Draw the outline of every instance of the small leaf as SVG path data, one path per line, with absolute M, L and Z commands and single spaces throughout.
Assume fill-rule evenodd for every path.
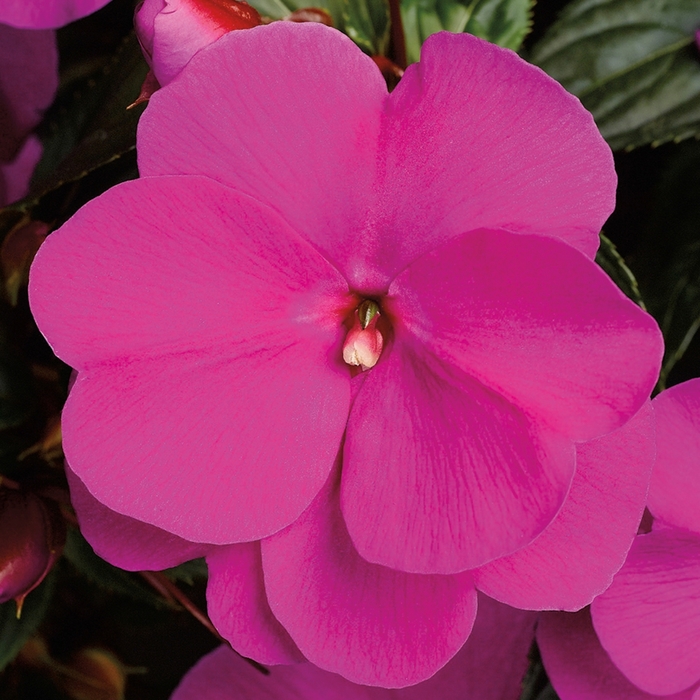
M 189 561 L 172 568 L 166 569 L 163 573 L 169 577 L 172 581 L 182 581 L 189 585 L 193 585 L 196 580 L 206 580 L 208 573 L 206 562 L 204 558 L 201 558 Z
M 574 0 L 533 49 L 531 59 L 581 100 L 585 107 L 591 111 L 601 132 L 613 149 L 629 149 L 649 143 L 656 145 L 671 140 L 679 140 L 700 134 L 700 60 L 694 34 L 700 24 L 700 3 L 695 0 Z
M 427 37 L 436 32 L 443 30 L 459 33 L 466 32 L 513 50 L 519 49 L 531 25 L 531 12 L 534 0 L 402 0 L 401 7 L 409 62 L 419 61 L 420 48 Z
M 54 577 L 51 573 L 41 585 L 29 594 L 24 602 L 21 615 L 18 620 L 16 613 L 17 609 L 13 600 L 0 606 L 0 671 L 15 658 L 24 644 L 40 625 L 47 611 L 53 590 Z
M 602 232 L 600 235 L 600 247 L 596 256 L 596 261 L 623 293 L 643 309 L 647 310 L 642 298 L 636 278 L 630 269 L 627 265 L 615 246 Z
M 89 580 L 110 592 L 126 596 L 134 600 L 160 608 L 165 607 L 166 603 L 158 596 L 139 582 L 134 574 L 118 569 L 96 555 L 89 544 L 77 530 L 71 528 L 68 532 L 64 555 L 77 570 Z

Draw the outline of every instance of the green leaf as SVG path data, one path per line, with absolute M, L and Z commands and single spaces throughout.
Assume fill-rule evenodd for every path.
M 333 20 L 333 26 L 341 31 L 345 31 L 343 15 L 346 3 L 345 0 L 314 0 L 312 3 L 307 0 L 251 0 L 250 4 L 262 15 L 276 20 L 281 19 L 290 14 L 296 10 L 312 7 L 323 9 L 329 12 Z
M 162 598 L 140 583 L 135 574 L 116 568 L 96 555 L 89 544 L 76 529 L 69 528 L 64 553 L 67 560 L 82 574 L 89 580 L 107 591 L 128 597 L 136 601 L 149 604 L 158 608 L 166 607 L 167 603 Z
M 409 62 L 419 61 L 420 48 L 427 37 L 438 31 L 445 30 L 458 33 L 467 32 L 505 47 L 518 50 L 531 25 L 531 11 L 535 0 L 402 0 L 401 7 Z
M 17 655 L 26 641 L 37 629 L 43 620 L 48 609 L 54 586 L 54 576 L 51 572 L 42 583 L 26 597 L 23 605 L 21 617 L 17 618 L 15 601 L 11 601 L 0 605 L 0 670 L 4 669 Z
M 600 235 L 600 247 L 596 256 L 596 261 L 601 268 L 607 273 L 612 280 L 623 292 L 627 296 L 638 305 L 646 311 L 646 307 L 642 298 L 636 278 L 619 253 L 615 245 L 602 233 Z
M 700 60 L 695 42 L 695 32 L 700 26 L 700 2 L 696 0 L 574 0 L 533 49 L 531 59 L 581 100 L 594 116 L 601 132 L 613 149 L 629 149 L 646 144 L 656 144 L 700 135 Z
M 199 558 L 184 563 L 172 568 L 164 570 L 164 574 L 174 581 L 182 581 L 192 586 L 196 580 L 200 579 L 205 580 L 208 575 L 208 569 L 204 558 Z
M 43 192 L 54 189 L 64 183 L 77 180 L 135 148 L 137 123 L 144 105 L 130 110 L 126 109 L 137 97 L 148 70 L 136 37 L 132 33 L 123 43 L 117 52 L 98 74 L 58 103 L 42 128 L 43 156 L 34 174 L 33 192 Z
M 390 22 L 389 6 L 387 0 L 343 0 L 343 6 L 342 15 L 344 30 L 353 41 L 369 55 L 386 55 L 389 40 Z

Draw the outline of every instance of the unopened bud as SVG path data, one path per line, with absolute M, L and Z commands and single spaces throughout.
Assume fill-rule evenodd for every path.
M 83 648 L 74 655 L 69 664 L 58 667 L 56 675 L 62 688 L 67 695 L 74 700 L 123 700 L 126 681 L 127 670 L 115 656 L 108 651 L 97 648 Z
M 144 0 L 136 8 L 134 19 L 135 29 L 145 57 L 152 69 L 155 78 L 160 86 L 166 85 L 178 75 L 195 54 L 232 30 L 251 28 L 262 23 L 257 11 L 245 2 L 236 0 Z
M 348 365 L 360 367 L 363 371 L 374 367 L 378 361 L 383 347 L 383 338 L 381 333 L 377 328 L 377 323 L 380 317 L 379 306 L 373 301 L 365 299 L 356 311 L 353 325 L 346 337 L 343 349 L 343 359 Z
M 0 486 L 0 604 L 13 599 L 17 602 L 17 613 L 19 618 L 25 597 L 42 582 L 60 555 L 65 541 L 65 523 L 56 504 L 44 500 L 32 493 L 26 493 L 16 489 Z

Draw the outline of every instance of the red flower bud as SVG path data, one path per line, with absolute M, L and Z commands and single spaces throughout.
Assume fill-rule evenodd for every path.
M 261 18 L 257 11 L 245 2 L 234 0 L 144 0 L 136 8 L 134 20 L 136 31 L 144 54 L 158 83 L 163 86 L 175 78 L 195 54 L 229 31 L 250 28 L 261 24 Z
M 0 604 L 12 599 L 16 600 L 19 616 L 23 602 L 28 593 L 40 584 L 60 555 L 65 541 L 66 527 L 56 504 L 44 500 L 34 494 L 11 488 L 0 486 Z

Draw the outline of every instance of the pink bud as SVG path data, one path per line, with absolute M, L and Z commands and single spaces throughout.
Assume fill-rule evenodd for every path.
M 24 600 L 28 593 L 40 584 L 60 555 L 65 541 L 65 523 L 61 517 L 58 508 L 54 503 L 45 501 L 34 494 L 23 492 L 17 489 L 0 486 L 0 604 L 13 599 L 17 602 L 18 616 Z
M 229 31 L 253 27 L 262 23 L 258 12 L 245 2 L 234 0 L 144 0 L 136 8 L 134 20 L 136 30 L 143 52 L 159 84 L 163 86 L 175 78 L 195 54 Z
M 343 348 L 343 359 L 348 365 L 360 367 L 363 371 L 374 367 L 378 361 L 383 347 L 383 336 L 376 326 L 381 314 L 376 303 L 371 301 L 364 301 L 355 312 L 354 322 L 345 340 Z

